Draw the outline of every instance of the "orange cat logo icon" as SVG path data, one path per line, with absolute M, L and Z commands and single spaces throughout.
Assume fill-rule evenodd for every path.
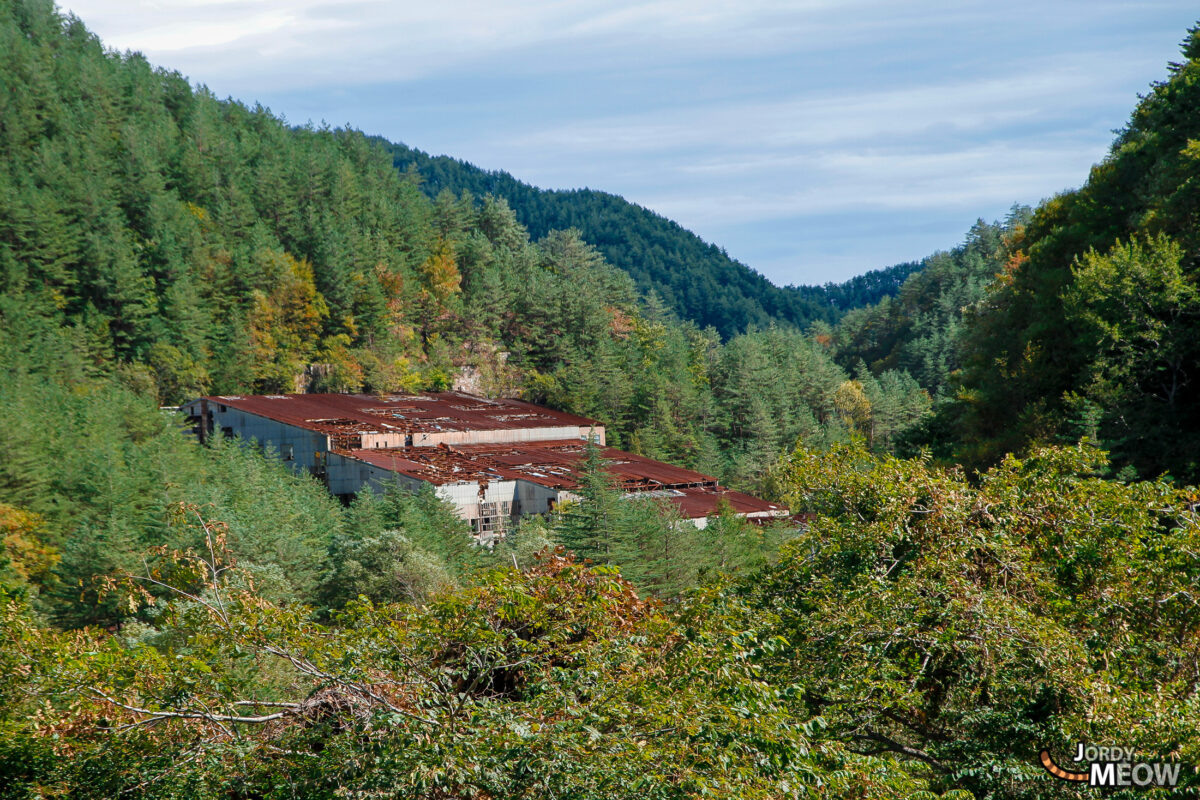
M 1072 781 L 1085 782 L 1089 780 L 1090 774 L 1087 772 L 1076 772 L 1065 770 L 1055 763 L 1048 750 L 1043 749 L 1040 754 L 1040 763 L 1050 774 L 1064 781 Z

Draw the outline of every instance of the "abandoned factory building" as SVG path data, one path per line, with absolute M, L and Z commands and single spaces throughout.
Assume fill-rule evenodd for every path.
M 285 462 L 322 480 L 332 493 L 343 497 L 397 483 L 414 491 L 427 482 L 484 536 L 502 533 L 519 515 L 549 512 L 559 503 L 578 497 L 589 439 L 599 447 L 614 486 L 630 497 L 658 497 L 673 503 L 682 517 L 702 527 L 723 500 L 739 515 L 759 521 L 789 515 L 784 507 L 720 487 L 714 477 L 606 447 L 604 427 L 593 420 L 511 399 L 487 399 L 457 392 L 406 395 L 321 394 L 202 397 L 182 407 L 201 440 L 215 434 L 238 435 L 274 449 Z

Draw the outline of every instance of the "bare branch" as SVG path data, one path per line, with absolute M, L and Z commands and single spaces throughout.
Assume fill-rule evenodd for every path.
M 877 732 L 871 732 L 863 735 L 856 735 L 852 738 L 861 741 L 867 741 L 875 743 L 881 747 L 868 751 L 857 751 L 865 755 L 871 755 L 886 751 L 902 754 L 923 761 L 939 771 L 944 773 L 949 771 L 947 767 L 924 751 L 898 742 Z
M 147 716 L 152 719 L 140 721 L 135 724 L 141 724 L 155 720 L 173 718 L 184 719 L 198 719 L 218 723 L 229 722 L 233 723 L 260 724 L 282 718 L 294 712 L 294 708 L 266 715 L 256 716 L 244 716 L 217 714 L 202 711 L 188 710 L 179 712 L 147 709 L 123 703 L 93 687 L 88 687 L 92 692 L 110 704 L 129 711 Z

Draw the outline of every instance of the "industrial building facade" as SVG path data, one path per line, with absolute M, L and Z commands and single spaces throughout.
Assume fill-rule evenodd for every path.
M 714 477 L 606 447 L 604 427 L 596 421 L 515 400 L 493 400 L 455 392 L 405 395 L 318 394 L 202 397 L 182 407 L 200 440 L 216 434 L 237 435 L 272 448 L 297 471 L 305 471 L 322 480 L 333 494 L 345 498 L 368 488 L 378 491 L 394 483 L 415 491 L 423 484 L 433 485 L 438 495 L 451 502 L 481 537 L 500 535 L 521 515 L 548 513 L 559 503 L 576 498 L 590 441 L 600 448 L 614 485 L 629 497 L 657 497 L 673 503 L 681 516 L 702 527 L 723 502 L 743 516 L 760 521 L 789 515 L 784 507 L 720 487 Z

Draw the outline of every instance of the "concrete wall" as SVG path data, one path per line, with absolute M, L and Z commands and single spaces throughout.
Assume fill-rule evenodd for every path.
M 470 431 L 449 431 L 417 433 L 412 436 L 412 446 L 427 446 L 467 444 L 515 443 L 566 439 L 575 440 L 586 440 L 593 431 L 592 427 L 570 426 L 502 429 Z M 605 434 L 603 426 L 598 426 L 593 430 L 597 445 L 605 446 Z
M 424 482 L 360 460 L 332 452 L 328 456 L 328 485 L 331 493 L 335 495 L 353 495 L 368 487 L 377 492 L 381 492 L 388 486 L 398 482 L 401 487 L 413 492 L 419 491 Z
M 254 440 L 275 450 L 283 461 L 297 471 L 310 472 L 321 463 L 329 448 L 328 437 L 320 433 L 273 420 L 221 404 L 217 401 L 209 401 L 208 408 L 212 421 L 212 435 L 239 435 L 248 441 Z M 189 415 L 198 417 L 200 413 L 200 403 L 196 402 L 183 407 Z
M 517 484 L 518 505 L 519 513 L 523 515 L 545 513 L 550 510 L 552 501 L 557 505 L 560 492 L 557 489 L 529 481 L 519 480 Z
M 384 433 L 365 433 L 360 436 L 362 449 L 391 448 L 406 447 L 406 439 L 412 437 L 406 437 L 404 433 L 389 432 Z
M 511 513 L 517 513 L 517 481 L 492 480 L 488 483 L 481 498 L 477 482 L 467 482 L 448 484 L 437 487 L 437 494 L 455 505 L 461 517 L 468 520 L 477 519 L 480 515 L 479 503 L 507 503 Z

